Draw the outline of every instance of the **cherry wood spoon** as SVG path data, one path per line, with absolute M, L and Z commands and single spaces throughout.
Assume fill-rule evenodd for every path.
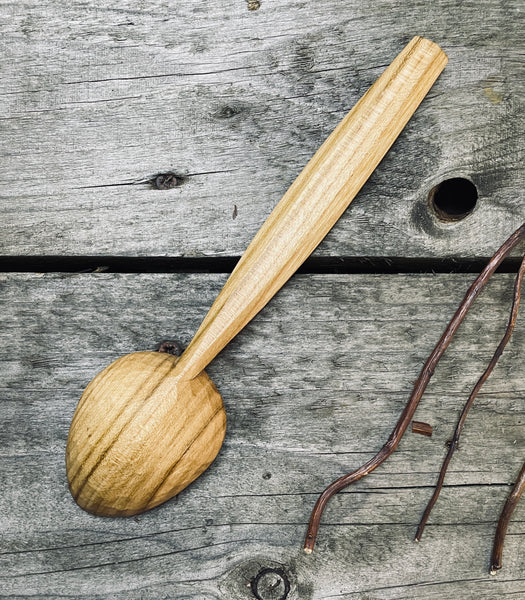
M 243 255 L 181 358 L 166 353 L 136 352 L 118 359 L 97 375 L 85 389 L 72 420 L 66 451 L 66 466 L 70 490 L 77 503 L 89 513 L 106 516 L 125 516 L 137 514 L 157 506 L 177 494 L 202 473 L 216 457 L 225 436 L 226 418 L 221 396 L 204 370 L 210 362 L 224 347 L 267 303 L 318 245 L 344 211 L 388 150 L 447 63 L 447 56 L 434 42 L 415 36 L 322 145 L 274 209 Z

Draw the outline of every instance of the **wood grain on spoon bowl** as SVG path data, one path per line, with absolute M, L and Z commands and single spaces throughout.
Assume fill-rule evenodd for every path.
M 80 506 L 95 514 L 121 516 L 136 514 L 158 505 L 179 492 L 204 471 L 218 453 L 224 436 L 225 416 L 220 395 L 203 370 L 224 347 L 267 303 L 318 245 L 347 207 L 386 153 L 447 63 L 447 56 L 434 42 L 415 36 L 330 135 L 296 179 L 258 232 L 234 270 L 179 361 L 171 355 L 141 352 L 119 359 L 98 375 L 89 385 L 81 399 L 73 420 L 67 446 L 67 471 L 72 493 Z
M 118 359 L 97 375 L 86 388 L 80 400 L 71 425 L 66 452 L 66 465 L 71 493 L 79 505 L 88 512 L 104 516 L 128 516 L 140 513 L 159 505 L 180 492 L 209 466 L 219 452 L 226 431 L 226 417 L 220 393 L 204 371 L 192 380 L 181 380 L 175 369 L 180 357 L 165 353 L 153 352 L 137 352 Z

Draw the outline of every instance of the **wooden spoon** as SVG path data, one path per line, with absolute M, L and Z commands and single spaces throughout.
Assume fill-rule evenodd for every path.
M 182 357 L 156 352 L 137 352 L 116 360 L 93 379 L 82 395 L 72 421 L 66 449 L 66 466 L 71 494 L 82 508 L 96 515 L 125 516 L 137 514 L 157 506 L 180 492 L 209 466 L 219 451 L 225 434 L 226 418 L 221 396 L 203 369 L 266 304 L 317 246 L 347 207 L 395 140 L 446 64 L 447 56 L 434 42 L 415 36 L 326 140 L 289 189 L 258 232 L 229 278 Z

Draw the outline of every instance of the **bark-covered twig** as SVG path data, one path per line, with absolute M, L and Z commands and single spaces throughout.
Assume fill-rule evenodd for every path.
M 330 498 L 344 488 L 360 479 L 372 471 L 385 461 L 395 450 L 412 419 L 423 394 L 438 362 L 448 346 L 472 304 L 491 276 L 506 256 L 525 236 L 525 223 L 508 238 L 495 254 L 468 290 L 462 302 L 425 364 L 415 384 L 408 402 L 386 443 L 374 457 L 356 470 L 336 480 L 323 491 L 316 503 L 311 515 L 304 545 L 305 552 L 309 554 L 313 551 L 322 515 L 325 507 Z
M 448 467 L 454 453 L 459 444 L 459 440 L 469 411 L 481 388 L 492 372 L 498 361 L 513 332 L 518 313 L 521 293 L 521 286 L 525 270 L 525 256 L 521 264 L 515 281 L 511 311 L 507 327 L 503 336 L 495 352 L 486 369 L 475 385 L 461 413 L 452 438 L 449 443 L 448 452 L 443 462 L 439 476 L 432 496 L 427 505 L 422 517 L 415 536 L 415 541 L 419 542 L 422 536 L 424 529 L 434 505 L 440 494 Z
M 512 490 L 507 499 L 499 519 L 495 535 L 491 561 L 490 573 L 493 575 L 502 568 L 502 555 L 504 542 L 509 522 L 520 498 L 525 488 L 525 462 L 520 472 L 517 480 Z

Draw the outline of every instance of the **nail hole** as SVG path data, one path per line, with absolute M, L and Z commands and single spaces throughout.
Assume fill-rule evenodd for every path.
M 170 340 L 165 340 L 161 342 L 157 351 L 162 353 L 166 353 L 171 354 L 177 356 L 181 356 L 183 349 L 182 345 L 178 341 Z
M 467 179 L 458 177 L 445 180 L 432 188 L 429 194 L 429 203 L 437 217 L 440 221 L 452 222 L 461 220 L 470 214 L 474 209 L 476 205 L 478 197 L 478 193 L 475 185 Z

